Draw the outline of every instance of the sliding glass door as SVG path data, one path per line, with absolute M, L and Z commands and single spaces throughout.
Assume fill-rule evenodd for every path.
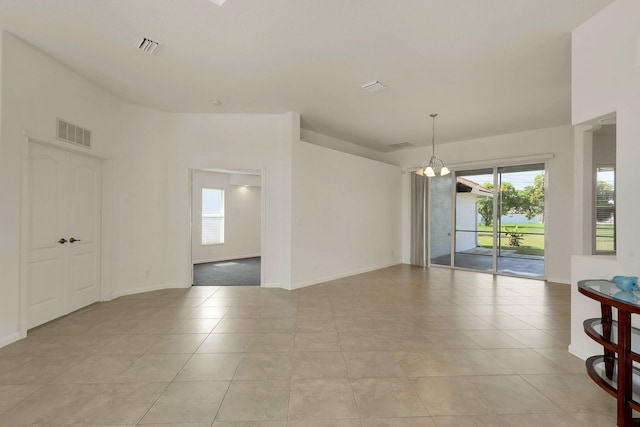
M 515 166 L 497 166 L 490 168 L 457 171 L 453 176 L 431 178 L 429 182 L 430 201 L 429 208 L 429 217 L 430 265 L 450 266 L 457 268 L 529 277 L 544 278 L 544 210 L 545 164 L 531 164 Z M 452 244 L 451 235 L 452 231 L 455 237 Z
M 456 189 L 455 244 L 454 267 L 493 272 L 494 268 L 494 231 L 493 212 L 494 194 L 493 190 L 494 184 L 494 169 L 479 169 L 475 170 L 461 171 L 456 173 Z
M 544 188 L 545 168 L 543 163 L 523 166 L 501 167 L 497 168 L 497 175 L 500 189 L 498 198 L 499 214 L 496 218 L 499 231 L 499 241 L 497 261 L 497 272 L 522 276 L 544 277 Z

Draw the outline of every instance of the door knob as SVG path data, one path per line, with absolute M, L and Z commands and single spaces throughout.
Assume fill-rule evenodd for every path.
M 58 239 L 58 243 L 63 244 L 67 242 L 67 240 L 63 238 L 62 237 L 59 241 Z
M 76 239 L 73 237 L 71 237 L 69 241 L 71 243 L 73 243 L 77 241 L 81 241 L 80 239 Z

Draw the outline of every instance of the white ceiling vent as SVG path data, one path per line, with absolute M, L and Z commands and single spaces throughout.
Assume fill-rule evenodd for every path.
M 399 143 L 388 145 L 391 147 L 400 149 L 401 148 L 406 148 L 414 146 L 414 145 L 408 142 L 401 142 L 403 143 Z
M 57 139 L 67 142 L 73 143 L 87 147 L 91 148 L 91 131 L 76 125 L 67 122 L 57 118 Z
M 159 43 L 150 39 L 144 37 L 139 45 L 139 49 L 146 53 L 153 54 L 157 53 L 157 52 L 159 48 Z

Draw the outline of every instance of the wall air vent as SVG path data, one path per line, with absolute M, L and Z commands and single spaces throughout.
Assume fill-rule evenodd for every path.
M 402 148 L 406 148 L 414 146 L 414 145 L 408 142 L 401 142 L 403 143 L 399 143 L 388 145 L 391 147 L 399 149 Z
M 60 119 L 57 119 L 57 139 L 68 142 L 80 145 L 91 148 L 91 131 L 83 128 L 79 126 L 69 123 Z
M 142 51 L 151 54 L 156 54 L 159 48 L 159 43 L 147 38 L 143 38 L 138 48 Z

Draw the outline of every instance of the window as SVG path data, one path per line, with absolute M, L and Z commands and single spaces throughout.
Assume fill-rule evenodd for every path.
M 202 188 L 202 245 L 220 244 L 224 243 L 224 190 L 218 189 Z
M 594 238 L 595 253 L 615 253 L 616 249 L 616 234 L 615 219 L 616 215 L 615 202 L 616 197 L 615 192 L 615 167 L 611 166 L 598 166 L 596 170 L 595 209 L 595 222 Z

